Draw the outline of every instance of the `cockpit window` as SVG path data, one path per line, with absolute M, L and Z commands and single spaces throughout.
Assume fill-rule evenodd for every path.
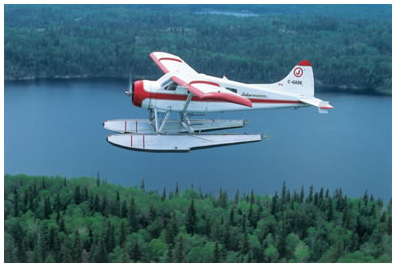
M 173 82 L 171 82 L 171 83 L 165 86 L 164 89 L 165 90 L 175 91 L 177 87 L 177 84 Z
M 170 79 L 168 79 L 164 81 L 161 85 L 161 87 L 168 86 L 169 86 L 170 81 L 171 83 Z

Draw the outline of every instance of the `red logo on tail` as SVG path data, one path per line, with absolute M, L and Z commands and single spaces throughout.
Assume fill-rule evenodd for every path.
M 293 73 L 295 77 L 301 77 L 303 74 L 303 69 L 300 67 L 298 67 L 294 69 Z

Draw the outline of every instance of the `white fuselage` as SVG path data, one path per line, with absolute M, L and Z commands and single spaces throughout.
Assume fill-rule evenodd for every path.
M 245 106 L 227 102 L 215 100 L 202 100 L 194 95 L 185 111 L 189 113 L 194 112 L 201 113 L 229 111 L 235 111 L 255 109 L 282 108 L 292 108 L 305 107 L 307 105 L 299 101 L 298 97 L 294 95 L 274 89 L 274 84 L 262 85 L 248 84 L 232 81 L 225 78 L 221 78 L 200 74 L 203 80 L 219 84 L 220 86 L 248 99 L 252 102 L 253 108 Z M 172 82 L 169 75 L 166 74 L 156 81 L 143 80 L 143 85 L 146 96 L 141 102 L 141 107 L 147 109 L 155 108 L 159 111 L 182 111 L 185 106 L 189 92 L 183 87 L 178 85 L 169 86 Z

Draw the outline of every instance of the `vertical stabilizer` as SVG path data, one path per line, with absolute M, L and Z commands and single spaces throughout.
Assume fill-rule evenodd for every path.
M 303 60 L 295 66 L 287 76 L 282 80 L 277 83 L 280 90 L 289 93 L 299 96 L 309 97 L 314 95 L 314 79 L 312 66 L 308 60 Z

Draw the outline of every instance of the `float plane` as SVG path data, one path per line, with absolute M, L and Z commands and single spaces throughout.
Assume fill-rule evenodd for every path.
M 230 134 L 226 133 L 214 134 L 201 133 L 209 131 L 242 127 L 246 124 L 244 120 L 229 120 L 195 119 L 191 117 L 214 112 L 253 110 L 281 108 L 296 108 L 312 106 L 317 107 L 320 113 L 324 113 L 333 108 L 327 101 L 323 101 L 314 96 L 314 79 L 312 67 L 308 60 L 304 60 L 298 63 L 285 78 L 278 82 L 270 84 L 248 84 L 230 80 L 225 77 L 219 78 L 197 72 L 178 56 L 163 52 L 153 52 L 149 55 L 165 75 L 154 81 L 146 80 L 130 81 L 129 90 L 124 93 L 131 98 L 133 105 L 148 110 L 148 119 L 122 119 L 105 121 L 103 125 L 105 129 L 119 133 L 106 137 L 109 143 L 124 148 L 143 151 L 172 152 L 187 152 L 194 149 L 261 141 L 265 137 L 261 134 Z M 180 119 L 169 119 L 171 111 L 179 113 Z

